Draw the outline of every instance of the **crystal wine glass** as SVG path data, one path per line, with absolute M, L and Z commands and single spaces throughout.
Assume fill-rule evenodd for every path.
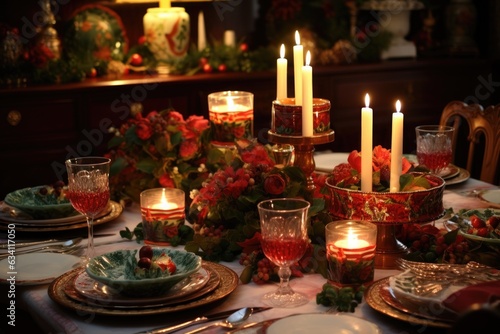
M 302 258 L 308 246 L 309 242 L 307 232 L 307 219 L 310 203 L 304 200 L 300 199 L 279 198 L 262 201 L 258 205 L 262 238 L 261 243 L 262 249 L 266 257 L 272 262 L 279 267 L 280 284 L 277 290 L 264 295 L 263 300 L 266 304 L 275 307 L 285 307 L 289 308 L 298 306 L 308 303 L 307 297 L 294 291 L 289 285 L 289 281 L 291 274 L 290 266 Z
M 93 229 L 93 223 L 96 216 L 107 207 L 110 198 L 109 183 L 109 177 L 110 159 L 102 157 L 81 157 L 66 160 L 65 164 L 68 174 L 68 191 L 67 195 L 72 205 L 77 211 L 86 216 L 88 228 L 88 240 L 87 251 L 84 263 L 86 263 L 94 256 Z

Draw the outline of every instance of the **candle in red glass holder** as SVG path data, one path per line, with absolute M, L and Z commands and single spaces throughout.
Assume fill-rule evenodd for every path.
M 177 238 L 179 227 L 185 223 L 185 194 L 182 190 L 174 188 L 155 188 L 141 192 L 140 197 L 141 212 L 144 240 L 145 244 L 158 245 L 170 245 L 173 238 Z
M 348 286 L 357 287 L 373 282 L 374 277 L 375 259 L 375 254 L 377 234 L 377 228 L 375 224 L 363 221 L 346 221 L 342 220 L 329 223 L 325 228 L 328 269 L 328 279 L 330 284 L 342 287 Z
M 254 98 L 253 93 L 241 91 L 224 91 L 212 93 L 208 95 L 208 101 L 209 117 L 213 134 L 212 143 L 217 146 L 224 147 L 234 147 L 235 140 L 242 139 L 253 139 L 253 120 L 254 116 L 253 109 L 253 102 Z

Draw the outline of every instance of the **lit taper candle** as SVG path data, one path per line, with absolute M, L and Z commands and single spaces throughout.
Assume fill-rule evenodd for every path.
M 391 154 L 390 181 L 390 192 L 398 192 L 400 189 L 400 176 L 402 172 L 402 153 L 403 141 L 403 132 L 404 116 L 401 112 L 401 102 L 397 99 L 396 106 L 396 111 L 393 115 L 392 122 L 392 131 Z
M 371 192 L 373 180 L 372 179 L 372 156 L 373 146 L 372 142 L 373 122 L 373 112 L 372 108 L 369 108 L 370 100 L 369 94 L 365 94 L 365 107 L 361 111 L 362 124 L 361 125 L 361 190 L 364 192 Z
M 294 64 L 294 83 L 295 105 L 302 105 L 302 77 L 301 72 L 304 64 L 303 53 L 303 47 L 300 43 L 300 36 L 297 30 L 295 33 L 295 38 L 296 44 L 293 48 Z
M 302 69 L 302 136 L 307 137 L 313 137 L 313 91 L 312 72 L 312 68 L 310 65 L 311 59 L 311 55 L 309 50 L 306 55 L 306 62 Z
M 280 50 L 280 58 L 277 59 L 277 97 L 276 95 L 277 100 L 283 99 L 287 98 L 287 60 L 285 57 L 285 47 L 282 43 Z

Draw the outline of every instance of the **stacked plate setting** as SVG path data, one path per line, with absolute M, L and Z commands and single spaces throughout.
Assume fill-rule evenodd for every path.
M 4 201 L 0 201 L 0 230 L 7 230 L 10 224 L 15 223 L 16 231 L 25 232 L 46 232 L 63 231 L 88 227 L 85 216 L 74 210 L 68 200 L 54 204 L 36 200 L 37 193 L 43 188 L 50 188 L 50 186 L 37 186 L 33 187 L 20 189 L 7 194 Z M 94 221 L 94 225 L 102 224 L 113 220 L 122 214 L 123 207 L 118 203 L 111 200 L 105 210 L 98 215 Z

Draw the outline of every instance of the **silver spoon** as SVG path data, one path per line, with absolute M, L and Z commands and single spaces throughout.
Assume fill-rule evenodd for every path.
M 243 308 L 235 312 L 230 315 L 223 321 L 214 323 L 210 325 L 204 326 L 194 330 L 186 333 L 187 334 L 191 334 L 198 333 L 205 330 L 209 328 L 215 327 L 234 328 L 240 325 L 250 317 L 253 312 L 253 308 Z

